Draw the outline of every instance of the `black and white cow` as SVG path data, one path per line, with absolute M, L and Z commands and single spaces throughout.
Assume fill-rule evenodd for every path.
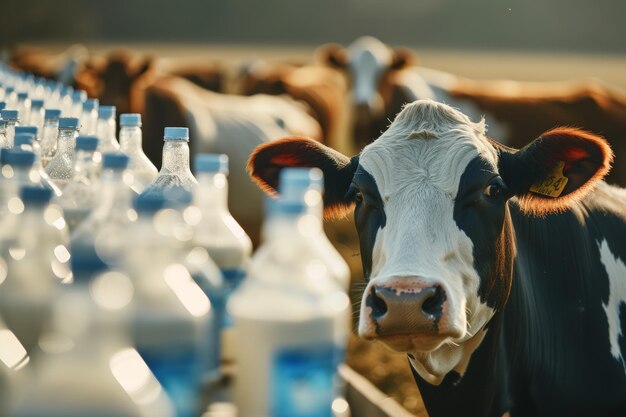
M 585 131 L 564 127 L 548 131 L 519 151 L 502 146 L 485 135 L 485 122 L 474 123 L 460 111 L 428 99 L 407 105 L 378 139 L 351 159 L 310 139 L 291 137 L 259 146 L 249 162 L 249 172 L 263 188 L 276 189 L 278 171 L 285 166 L 317 166 L 325 172 L 327 214 L 346 213 L 353 205 L 367 287 L 363 294 L 358 332 L 365 339 L 378 340 L 397 351 L 406 352 L 430 416 L 499 416 L 508 411 L 511 416 L 626 416 L 626 191 L 603 183 L 614 155 L 603 139 Z

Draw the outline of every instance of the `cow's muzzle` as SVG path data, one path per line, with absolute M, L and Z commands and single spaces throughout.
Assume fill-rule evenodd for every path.
M 438 344 L 442 339 L 459 337 L 459 332 L 451 331 L 447 318 L 449 307 L 448 295 L 443 285 L 422 280 L 414 280 L 408 285 L 392 285 L 388 284 L 370 285 L 363 298 L 364 305 L 361 312 L 361 322 L 359 328 L 360 336 L 366 339 L 379 339 L 394 348 L 398 346 L 398 350 L 405 350 L 399 347 L 405 344 L 415 347 L 416 343 L 427 348 L 433 344 Z

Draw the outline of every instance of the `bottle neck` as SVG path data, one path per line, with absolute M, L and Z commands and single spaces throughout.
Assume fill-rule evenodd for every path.
M 74 177 L 75 179 L 79 179 L 89 177 L 91 173 L 94 162 L 94 151 L 77 150 L 75 154 Z
M 44 122 L 44 113 L 43 108 L 31 111 L 29 124 L 37 127 L 38 129 L 38 135 L 37 139 L 40 140 L 42 136 L 43 132 L 42 133 Z
M 60 128 L 58 133 L 57 146 L 57 153 L 61 152 L 72 151 L 75 146 L 75 141 L 77 134 L 77 130 L 72 128 Z
M 105 149 L 109 149 L 112 147 L 117 148 L 117 142 L 115 137 L 116 133 L 116 123 L 114 117 L 109 119 L 98 119 L 97 124 L 97 134 L 100 139 L 100 147 Z
M 120 130 L 119 139 L 120 143 L 121 151 L 127 154 L 130 154 L 142 149 L 142 132 L 140 127 L 136 126 L 123 126 Z
M 124 170 L 107 168 L 102 171 L 100 179 L 101 188 L 100 189 L 100 200 L 96 209 L 98 215 L 103 216 L 111 215 L 113 213 L 117 213 L 127 217 L 129 212 L 132 207 L 132 191 L 124 182 Z
M 322 232 L 322 222 L 320 218 L 306 212 L 295 214 L 273 213 L 268 214 L 262 228 L 263 241 L 269 242 L 274 240 L 311 238 Z
M 15 120 L 9 120 L 6 127 L 5 134 L 9 147 L 13 147 L 14 146 L 15 126 L 17 125 L 17 121 Z
M 196 187 L 194 194 L 194 204 L 204 212 L 212 211 L 223 212 L 228 212 L 228 186 L 227 177 L 221 173 L 197 173 L 198 184 Z
M 163 149 L 161 173 L 162 172 L 177 174 L 179 173 L 184 174 L 191 173 L 189 159 L 189 144 L 185 141 L 174 141 L 166 140 Z
M 97 134 L 97 118 L 98 120 L 97 110 L 93 110 L 89 111 L 83 111 L 82 115 L 80 119 L 81 126 L 80 131 L 81 129 L 81 134 L 88 135 L 93 135 Z

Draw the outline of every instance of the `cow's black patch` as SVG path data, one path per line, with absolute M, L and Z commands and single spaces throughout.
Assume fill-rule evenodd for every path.
M 502 248 L 497 243 L 502 241 L 503 228 L 507 211 L 506 203 L 508 192 L 496 171 L 487 161 L 480 157 L 476 157 L 469 163 L 461 177 L 454 205 L 453 218 L 459 228 L 469 237 L 473 244 L 474 267 L 480 278 L 479 296 L 482 302 L 486 302 L 491 308 L 498 308 L 502 298 L 502 293 L 510 284 L 502 280 L 510 280 L 511 276 L 497 276 L 506 273 L 498 269 L 499 260 L 507 254 L 501 252 Z M 485 193 L 486 187 L 493 187 L 490 194 Z
M 384 228 L 386 223 L 386 217 L 384 204 L 375 180 L 372 175 L 365 170 L 360 164 L 356 170 L 348 193 L 356 203 L 355 212 L 355 223 L 358 231 L 364 276 L 366 280 L 370 277 L 372 265 L 372 256 L 373 248 L 378 230 Z

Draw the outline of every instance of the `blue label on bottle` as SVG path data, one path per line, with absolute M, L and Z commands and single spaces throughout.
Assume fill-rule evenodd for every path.
M 226 312 L 226 305 L 230 297 L 245 278 L 246 272 L 244 268 L 239 268 L 235 269 L 220 269 L 225 283 L 225 289 L 223 298 L 220 303 L 216 308 L 220 308 L 222 312 L 222 328 L 230 328 L 234 325 L 233 318 Z
M 271 417 L 332 417 L 332 403 L 335 392 L 333 381 L 336 370 L 336 348 L 332 345 L 319 345 L 285 349 L 276 352 L 273 362 L 273 369 L 271 391 Z
M 196 346 L 187 346 L 167 347 L 163 349 L 156 347 L 143 347 L 138 345 L 137 350 L 173 402 L 176 412 L 176 417 L 197 417 L 199 413 L 199 399 L 201 387 L 200 380 L 198 350 Z

